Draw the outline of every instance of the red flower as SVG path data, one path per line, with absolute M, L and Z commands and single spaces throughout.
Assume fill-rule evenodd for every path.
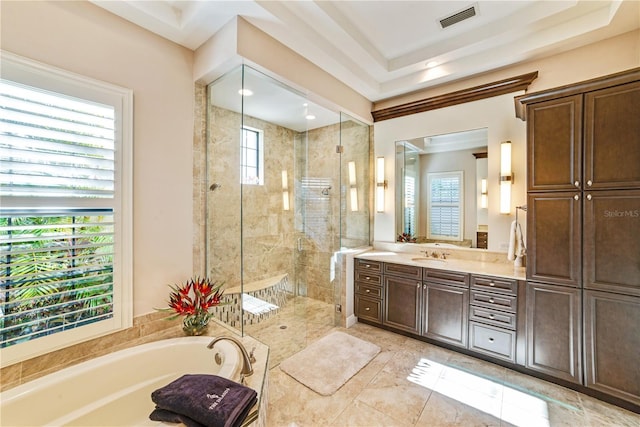
M 191 279 L 181 286 L 175 285 L 170 286 L 172 290 L 169 295 L 169 300 L 168 302 L 169 310 L 174 311 L 176 315 L 188 315 L 203 314 L 207 312 L 209 308 L 220 305 L 223 293 L 222 288 L 223 283 L 212 282 L 207 278 Z

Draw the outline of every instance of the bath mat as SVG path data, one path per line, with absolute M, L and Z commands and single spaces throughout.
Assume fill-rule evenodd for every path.
M 380 347 L 371 343 L 341 332 L 334 332 L 317 341 L 280 363 L 280 369 L 301 383 L 318 393 L 325 396 L 331 395 L 363 368 L 380 352 Z

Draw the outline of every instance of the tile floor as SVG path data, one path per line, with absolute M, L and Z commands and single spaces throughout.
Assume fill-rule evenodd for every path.
M 571 390 L 486 362 L 416 340 L 359 323 L 348 329 L 333 327 L 333 307 L 307 298 L 296 298 L 276 316 L 259 325 L 248 327 L 246 332 L 270 346 L 269 398 L 267 423 L 268 427 L 289 426 L 516 426 L 554 427 L 559 426 L 617 427 L 621 426 L 640 427 L 640 415 L 633 413 Z M 333 395 L 325 397 L 314 392 L 281 371 L 278 366 L 281 361 L 333 330 L 340 330 L 381 346 L 381 352 L 365 367 Z

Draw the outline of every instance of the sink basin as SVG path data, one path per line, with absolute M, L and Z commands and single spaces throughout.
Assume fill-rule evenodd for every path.
M 447 261 L 445 259 L 441 259 L 428 257 L 417 257 L 410 260 L 415 261 L 428 261 L 443 262 L 443 263 Z

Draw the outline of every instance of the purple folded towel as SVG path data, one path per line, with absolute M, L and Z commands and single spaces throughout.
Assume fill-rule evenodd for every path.
M 182 422 L 187 425 L 192 421 L 208 427 L 239 427 L 257 400 L 257 392 L 252 389 L 220 376 L 201 374 L 199 375 L 185 375 L 165 386 L 151 393 L 152 401 L 156 404 L 156 408 L 150 416 L 151 420 L 174 422 Z

